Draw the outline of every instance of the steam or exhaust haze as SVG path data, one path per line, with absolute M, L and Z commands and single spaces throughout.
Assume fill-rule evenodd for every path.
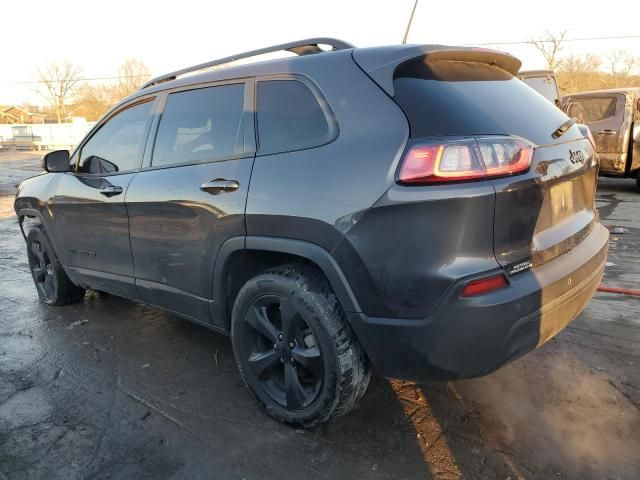
M 34 91 L 36 85 L 14 85 L 15 81 L 33 81 L 36 67 L 63 60 L 82 66 L 83 77 L 107 77 L 116 75 L 118 67 L 126 58 L 136 58 L 144 62 L 155 75 L 193 64 L 272 44 L 316 36 L 335 36 L 361 46 L 401 43 L 414 0 L 355 1 L 325 0 L 320 2 L 239 0 L 233 2 L 189 0 L 178 2 L 135 2 L 128 0 L 113 0 L 109 2 L 90 2 L 75 0 L 34 0 L 29 2 L 9 1 L 2 4 L 3 32 L 2 64 L 0 79 L 0 104 L 29 102 L 43 104 Z M 532 2 L 488 1 L 431 2 L 420 0 L 409 37 L 408 43 L 472 44 L 508 41 L 524 41 L 538 37 L 546 31 L 556 32 L 567 30 L 570 38 L 640 34 L 635 0 L 613 0 L 600 7 L 548 0 Z M 565 52 L 580 54 L 620 49 L 640 51 L 640 38 L 634 39 L 566 43 Z M 541 68 L 545 66 L 541 55 L 528 45 L 498 46 L 520 57 L 527 68 Z
M 590 370 L 579 356 L 553 353 L 547 346 L 542 368 L 537 370 L 526 369 L 522 362 L 483 379 L 451 384 L 452 388 L 462 393 L 464 398 L 483 405 L 484 422 L 495 423 L 502 434 L 492 440 L 507 447 L 508 451 L 537 471 L 562 471 L 571 478 L 638 478 L 638 456 L 639 448 L 637 432 L 640 427 L 634 405 L 616 392 L 599 370 Z

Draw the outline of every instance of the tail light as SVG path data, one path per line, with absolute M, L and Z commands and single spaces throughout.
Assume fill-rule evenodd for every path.
M 533 153 L 533 145 L 521 139 L 509 137 L 495 137 L 491 138 L 467 139 L 433 143 L 418 143 L 410 147 L 403 160 L 400 170 L 398 179 L 401 183 L 412 184 L 423 184 L 473 180 L 515 175 L 527 171 L 530 165 Z
M 508 284 L 503 274 L 496 275 L 477 280 L 472 281 L 466 284 L 462 291 L 461 296 L 464 297 L 471 297 L 488 293 L 501 289 L 507 286 Z

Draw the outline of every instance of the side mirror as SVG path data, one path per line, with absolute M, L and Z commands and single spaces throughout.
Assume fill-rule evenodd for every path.
M 70 171 L 70 155 L 68 150 L 57 150 L 49 153 L 44 156 L 42 160 L 42 166 L 45 171 L 53 173 L 64 172 Z

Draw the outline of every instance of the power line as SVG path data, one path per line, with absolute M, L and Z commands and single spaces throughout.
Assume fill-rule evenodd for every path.
M 590 41 L 601 40 L 624 39 L 631 39 L 640 38 L 640 35 L 621 35 L 617 36 L 586 37 L 578 38 L 563 39 L 562 42 L 569 42 Z M 517 41 L 497 42 L 475 43 L 466 43 L 469 45 L 488 46 L 493 45 L 507 45 L 530 44 L 534 42 L 541 43 L 551 43 L 555 40 L 549 39 L 543 39 L 541 40 Z
M 73 79 L 72 80 L 77 82 L 86 81 L 96 81 L 115 80 L 122 79 L 139 78 L 143 77 L 146 78 L 150 78 L 150 75 L 145 75 L 140 75 L 115 76 L 109 77 L 92 77 Z M 37 84 L 51 82 L 56 83 L 69 81 L 70 80 L 45 79 L 43 80 L 23 81 L 1 82 L 0 81 L 0 85 L 20 85 Z
M 552 39 L 542 39 L 540 40 L 516 41 L 494 42 L 486 42 L 480 43 L 466 42 L 462 45 L 486 46 L 509 45 L 531 45 L 534 41 L 540 43 L 553 43 Z M 563 39 L 562 42 L 574 42 L 604 40 L 625 39 L 640 39 L 640 35 L 619 35 L 615 36 L 586 37 Z M 115 80 L 135 78 L 149 78 L 151 75 L 129 75 L 127 76 L 97 77 L 80 78 L 75 81 L 79 82 L 86 81 L 98 81 Z M 32 85 L 50 82 L 57 83 L 68 80 L 61 80 L 51 79 L 49 80 L 18 81 L 0 82 L 0 85 Z M 417 0 L 414 5 L 414 9 L 417 4 Z M 409 22 L 408 29 L 411 24 Z

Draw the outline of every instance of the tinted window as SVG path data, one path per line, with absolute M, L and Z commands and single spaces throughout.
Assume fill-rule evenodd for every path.
M 106 122 L 88 141 L 81 149 L 79 171 L 89 173 L 112 173 L 137 169 L 140 165 L 144 146 L 146 138 L 145 134 L 147 123 L 153 102 L 149 101 L 130 107 L 120 112 Z
M 583 123 L 591 123 L 616 116 L 616 97 L 587 97 L 571 99 L 568 112 L 569 116 L 574 117 Z
M 170 94 L 160 121 L 154 149 L 152 164 L 156 166 L 185 162 L 193 162 L 217 159 L 243 152 L 243 134 L 241 126 L 244 100 L 244 84 L 233 84 L 174 93 Z
M 258 127 L 259 147 L 260 153 L 270 153 L 288 151 L 320 145 L 330 140 L 330 131 L 327 119 L 317 99 L 307 86 L 297 80 L 273 80 L 258 82 Z
M 443 135 L 468 135 L 485 134 L 516 135 L 542 145 L 552 142 L 551 133 L 567 120 L 566 116 L 553 104 L 511 75 L 496 67 L 485 64 L 449 61 L 428 63 L 416 61 L 400 67 L 396 72 L 394 81 L 395 99 L 405 112 L 409 120 L 412 137 L 423 137 Z

